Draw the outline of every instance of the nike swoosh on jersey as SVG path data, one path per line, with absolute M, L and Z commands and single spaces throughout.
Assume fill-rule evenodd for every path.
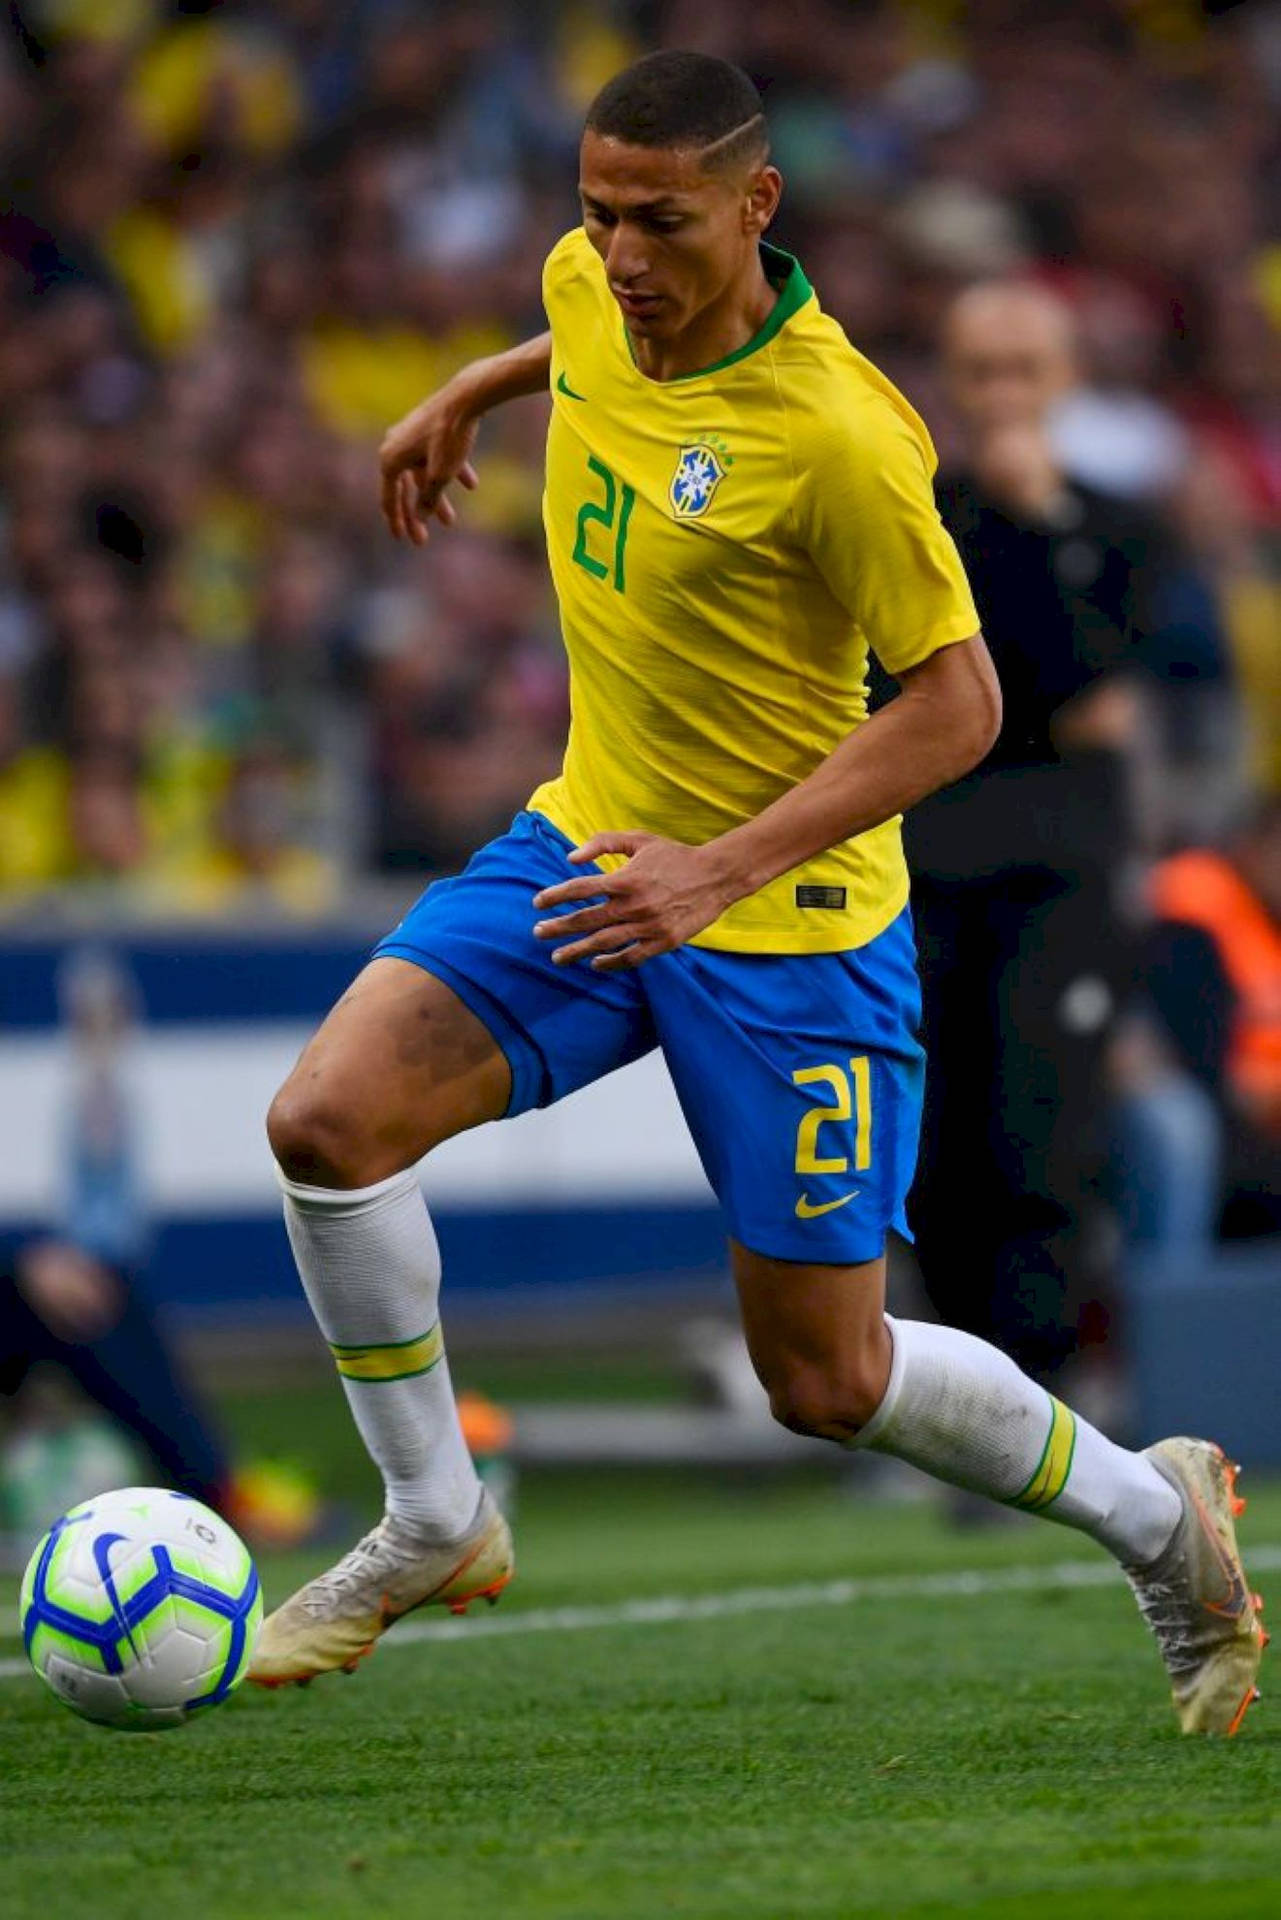
M 587 397 L 576 392 L 569 386 L 563 369 L 557 381 L 557 390 L 575 401 L 585 402 Z
M 802 1219 L 814 1218 L 840 1208 L 856 1197 L 860 1190 L 855 1189 L 840 1198 L 820 1204 L 811 1203 L 803 1192 L 797 1199 L 795 1210 L 796 1217 Z

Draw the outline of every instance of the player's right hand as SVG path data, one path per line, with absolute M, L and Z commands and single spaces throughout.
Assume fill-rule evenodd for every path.
M 456 523 L 457 513 L 445 490 L 454 480 L 471 491 L 479 482 L 470 458 L 478 422 L 443 390 L 424 401 L 387 432 L 380 446 L 381 510 L 392 536 L 422 547 L 427 543 L 433 517 L 448 528 Z

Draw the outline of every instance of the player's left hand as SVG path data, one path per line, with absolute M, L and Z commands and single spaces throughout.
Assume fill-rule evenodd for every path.
M 558 884 L 535 895 L 533 905 L 540 911 L 588 901 L 595 903 L 536 922 L 533 933 L 542 941 L 565 941 L 551 956 L 558 966 L 586 959 L 596 971 L 615 971 L 638 967 L 644 960 L 671 950 L 710 925 L 736 897 L 713 846 L 693 847 L 645 832 L 625 831 L 596 834 L 567 856 L 578 865 L 611 854 L 628 856 L 626 866 L 605 874 L 592 874 Z

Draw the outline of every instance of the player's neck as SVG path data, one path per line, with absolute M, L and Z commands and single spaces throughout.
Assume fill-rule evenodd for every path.
M 698 314 L 688 327 L 672 339 L 658 341 L 629 332 L 634 360 L 641 374 L 658 382 L 684 377 L 718 365 L 748 344 L 765 323 L 779 298 L 778 290 L 768 281 L 758 251 L 746 262 L 742 275 L 733 281 L 722 296 Z

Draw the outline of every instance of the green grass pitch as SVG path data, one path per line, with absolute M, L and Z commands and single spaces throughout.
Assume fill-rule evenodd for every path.
M 521 1578 L 488 1622 L 519 1624 L 522 1612 L 902 1576 L 834 1605 L 811 1593 L 774 1610 L 396 1643 L 394 1633 L 359 1675 L 271 1696 L 247 1689 L 206 1721 L 172 1734 L 123 1738 L 79 1724 L 28 1676 L 0 1681 L 0 1907 L 4 1920 L 92 1913 L 97 1920 L 177 1910 L 207 1920 L 497 1914 L 508 1920 L 723 1920 L 859 1920 L 891 1914 L 1220 1920 L 1281 1914 L 1281 1721 L 1267 1696 L 1232 1744 L 1180 1739 L 1156 1654 L 1119 1579 L 1067 1588 L 1041 1584 L 1051 1563 L 1105 1564 L 1088 1542 L 1027 1519 L 984 1534 L 949 1532 L 930 1507 L 858 1503 L 826 1482 L 592 1475 L 527 1480 L 520 1497 Z M 1245 1543 L 1281 1543 L 1281 1488 L 1252 1488 Z M 1027 1588 L 948 1593 L 925 1577 L 964 1568 L 986 1575 L 1026 1569 Z M 269 1602 L 311 1563 L 264 1561 Z M 9 1582 L 0 1659 L 16 1653 Z M 352 1493 L 368 1484 L 344 1450 Z M 340 1408 L 325 1423 L 346 1450 Z

